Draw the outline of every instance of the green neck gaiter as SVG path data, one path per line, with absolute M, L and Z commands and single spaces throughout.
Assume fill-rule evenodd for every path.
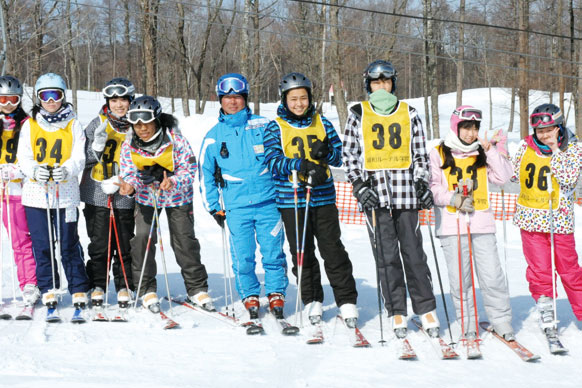
M 397 97 L 390 93 L 384 89 L 379 89 L 369 95 L 369 100 L 372 105 L 374 109 L 377 113 L 385 115 L 390 114 L 396 105 L 398 101 Z

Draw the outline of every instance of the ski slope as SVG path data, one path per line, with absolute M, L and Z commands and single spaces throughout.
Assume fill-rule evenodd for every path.
M 266 334 L 259 337 L 246 335 L 242 328 L 234 328 L 180 306 L 172 306 L 172 317 L 181 324 L 181 329 L 164 331 L 160 318 L 140 309 L 130 313 L 128 323 L 89 322 L 83 325 L 74 325 L 68 322 L 73 312 L 69 294 L 60 302 L 63 324 L 48 324 L 44 322 L 46 308 L 38 306 L 33 321 L 0 321 L 0 387 L 258 387 L 379 387 L 383 386 L 430 387 L 552 386 L 579 387 L 578 369 L 582 361 L 582 324 L 575 319 L 560 283 L 557 303 L 562 342 L 571 351 L 565 356 L 552 356 L 536 322 L 537 316 L 525 277 L 526 264 L 522 252 L 518 229 L 507 222 L 507 268 L 514 326 L 518 340 L 542 359 L 536 363 L 525 363 L 492 336 L 485 334 L 481 346 L 483 360 L 465 360 L 463 348 L 456 348 L 462 357 L 458 360 L 440 361 L 425 336 L 410 325 L 410 341 L 418 356 L 417 362 L 397 360 L 398 345 L 388 327 L 388 321 L 384 315 L 384 336 L 387 342 L 383 347 L 378 344 L 380 337 L 375 270 L 370 243 L 364 226 L 342 225 L 343 241 L 353 263 L 358 292 L 359 326 L 373 347 L 360 349 L 350 348 L 346 329 L 334 318 L 338 313 L 329 284 L 322 270 L 325 294 L 324 309 L 324 345 L 305 345 L 305 336 L 283 337 L 276 323 L 269 316 L 263 317 Z M 202 259 L 209 274 L 210 291 L 218 308 L 224 310 L 223 260 L 220 229 L 204 210 L 196 187 L 195 194 L 195 230 L 202 247 Z M 183 132 L 197 154 L 204 134 L 217 120 L 218 104 L 209 101 L 205 115 L 180 118 Z M 172 296 L 184 295 L 185 291 L 179 269 L 169 245 L 167 222 L 164 214 L 161 219 Z M 423 226 L 424 246 L 432 273 L 443 337 L 448 342 L 449 338 L 428 230 Z M 94 117 L 103 101 L 99 93 L 79 92 L 79 118 L 85 125 Z M 502 128 L 509 122 L 508 92 L 493 88 L 494 114 L 493 129 Z M 12 297 L 10 270 L 11 251 L 3 229 L 3 301 L 9 303 Z M 465 90 L 464 101 L 482 109 L 488 118 L 488 89 Z M 446 135 L 450 115 L 455 105 L 455 94 L 440 97 L 441 135 Z M 286 313 L 289 321 L 295 322 L 296 285 L 291 271 L 287 295 Z M 447 270 L 437 238 L 437 250 L 448 311 L 454 311 L 448 292 Z M 576 206 L 578 254 L 582 256 L 582 209 Z M 158 291 L 160 296 L 166 296 L 160 258 L 158 253 Z M 263 115 L 274 119 L 277 104 L 261 105 Z M 498 245 L 503 266 L 503 224 L 498 220 Z M 79 223 L 81 241 L 85 251 L 89 241 L 82 218 Z M 547 93 L 532 93 L 532 107 L 547 100 Z M 509 148 L 512 153 L 517 145 L 519 133 L 511 133 Z M 418 109 L 424 122 L 422 99 L 408 101 Z M 337 113 L 326 106 L 326 115 L 338 126 Z M 452 335 L 456 342 L 460 334 L 460 326 L 453 322 Z M 480 294 L 477 288 L 479 316 L 485 318 Z M 243 312 L 243 306 L 238 302 L 235 307 L 240 316 Z M 166 111 L 170 111 L 170 101 L 162 99 Z M 489 122 L 485 119 L 481 128 L 489 128 Z M 573 107 L 568 122 L 573 124 Z M 263 272 L 259 264 L 258 269 L 261 281 Z M 262 295 L 261 301 L 264 307 L 267 299 Z M 165 301 L 162 306 L 166 311 L 169 306 Z

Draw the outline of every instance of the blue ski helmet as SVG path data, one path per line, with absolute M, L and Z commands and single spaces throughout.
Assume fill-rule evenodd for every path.
M 387 61 L 383 60 L 376 60 L 368 65 L 366 69 L 363 74 L 365 90 L 369 95 L 371 92 L 370 81 L 382 78 L 391 79 L 393 84 L 391 92 L 393 94 L 395 93 L 397 86 L 397 73 L 395 69 L 391 63 Z
M 40 76 L 37 81 L 35 85 L 35 94 L 38 94 L 39 91 L 45 89 L 59 89 L 63 91 L 63 92 L 67 90 L 66 83 L 60 75 L 53 73 L 47 73 Z
M 215 89 L 220 101 L 224 95 L 240 95 L 247 99 L 249 91 L 249 84 L 247 80 L 243 75 L 236 73 L 227 73 L 220 77 L 217 82 Z

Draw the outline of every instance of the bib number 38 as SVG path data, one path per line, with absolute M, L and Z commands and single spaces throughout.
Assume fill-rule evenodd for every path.
M 392 149 L 396 149 L 400 148 L 402 144 L 401 131 L 401 127 L 399 123 L 391 123 L 388 128 L 388 143 Z M 385 147 L 385 129 L 383 125 L 379 123 L 377 123 L 372 126 L 372 132 L 377 133 L 377 139 L 373 141 L 372 146 L 373 144 L 374 149 L 381 150 Z

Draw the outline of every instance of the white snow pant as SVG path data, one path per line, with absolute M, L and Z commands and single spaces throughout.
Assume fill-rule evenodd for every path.
M 513 331 L 511 324 L 511 311 L 510 300 L 506 280 L 499 261 L 495 234 L 472 234 L 473 265 L 480 288 L 485 311 L 495 331 L 501 335 Z M 441 244 L 447 263 L 451 297 L 455 306 L 457 318 L 461 326 L 461 312 L 459 274 L 459 260 L 457 235 L 440 237 Z M 472 282 L 467 235 L 461 235 L 463 304 L 464 326 L 465 333 L 475 331 L 475 320 Z

